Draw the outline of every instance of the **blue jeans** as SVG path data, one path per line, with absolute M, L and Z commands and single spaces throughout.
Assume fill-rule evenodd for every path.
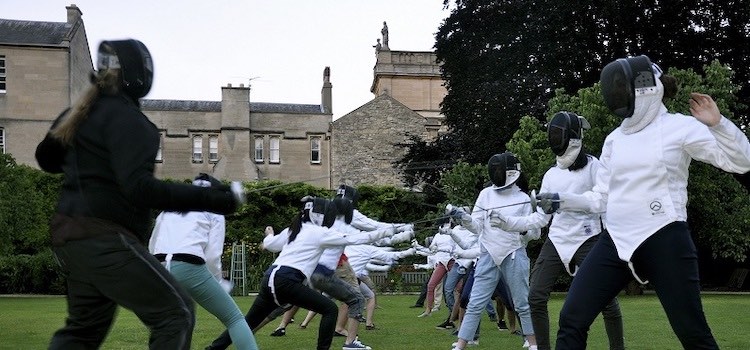
M 197 265 L 185 262 L 171 261 L 170 272 L 183 288 L 185 288 L 194 300 L 205 309 L 215 316 L 225 325 L 234 344 L 237 349 L 257 350 L 258 348 L 254 337 L 241 311 L 230 295 L 224 291 L 205 265 Z
M 472 340 L 483 310 L 491 298 L 500 279 L 502 278 L 510 291 L 515 309 L 520 318 L 523 335 L 534 335 L 528 299 L 530 262 L 524 247 L 519 249 L 504 259 L 500 266 L 496 265 L 488 252 L 482 252 L 475 268 L 473 285 L 469 302 L 463 321 L 460 328 L 458 337 L 465 340 Z

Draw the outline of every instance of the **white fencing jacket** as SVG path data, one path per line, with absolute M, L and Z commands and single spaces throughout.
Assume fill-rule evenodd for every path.
M 222 256 L 225 236 L 225 216 L 208 212 L 191 211 L 183 213 L 177 212 L 163 212 L 158 215 L 149 243 L 149 251 L 153 254 L 167 254 L 167 260 L 171 260 L 169 256 L 176 253 L 189 254 L 203 258 L 206 262 L 206 266 L 217 281 L 222 281 L 221 256 Z
M 602 227 L 600 213 L 567 210 L 554 213 L 549 230 L 548 238 L 553 244 L 568 273 L 573 277 L 574 273 L 569 267 L 575 253 L 586 240 L 601 233 Z M 600 163 L 595 157 L 589 155 L 587 165 L 580 169 L 572 171 L 554 166 L 547 171 L 543 178 L 540 192 L 581 194 L 591 190 L 594 185 L 597 171 Z M 524 231 L 525 230 L 544 227 L 549 222 L 550 216 L 538 210 L 537 212 L 525 217 L 506 217 L 509 229 Z
M 729 172 L 744 173 L 750 171 L 750 144 L 744 133 L 730 121 L 723 117 L 718 125 L 709 128 L 691 116 L 668 113 L 662 104 L 655 119 L 641 131 L 626 135 L 618 128 L 608 135 L 604 143 L 601 156 L 601 163 L 593 190 L 580 195 L 561 193 L 561 209 L 588 210 L 595 212 L 606 212 L 606 226 L 616 246 L 620 259 L 629 262 L 635 250 L 648 238 L 669 223 L 687 220 L 687 192 L 688 170 L 692 158 L 707 163 Z
M 365 244 L 384 237 L 388 232 L 384 230 L 380 231 L 374 231 L 363 234 L 351 234 L 343 233 L 324 227 L 305 222 L 294 241 L 288 242 L 290 230 L 286 229 L 277 235 L 270 235 L 265 237 L 263 243 L 265 249 L 272 251 L 277 251 L 280 242 L 284 242 L 280 249 L 280 253 L 272 265 L 292 267 L 299 270 L 309 279 L 323 253 L 327 248 L 344 246 L 352 244 Z
M 509 188 L 502 190 L 495 190 L 493 186 L 487 187 L 480 192 L 473 208 L 470 222 L 462 222 L 462 226 L 479 236 L 480 247 L 483 252 L 489 252 L 495 264 L 499 266 L 506 258 L 520 248 L 525 248 L 526 240 L 522 238 L 519 232 L 509 232 L 490 225 L 490 210 L 500 211 L 506 217 L 527 215 L 531 213 L 531 207 L 528 196 L 515 184 Z M 526 203 L 502 208 L 496 207 L 512 204 L 527 202 Z

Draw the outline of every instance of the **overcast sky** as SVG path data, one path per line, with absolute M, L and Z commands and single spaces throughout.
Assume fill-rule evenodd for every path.
M 66 22 L 66 6 L 75 3 L 82 12 L 90 47 L 94 56 L 100 41 L 106 39 L 136 38 L 144 42 L 154 56 L 155 76 L 153 88 L 146 98 L 221 101 L 221 86 L 252 82 L 251 102 L 319 104 L 324 66 L 331 66 L 334 120 L 374 98 L 370 91 L 375 61 L 374 46 L 381 33 L 382 23 L 387 20 L 389 31 L 389 45 L 392 50 L 433 51 L 435 32 L 449 11 L 443 9 L 442 0 L 141 0 L 116 1 L 94 0 L 0 0 L 0 18 L 39 21 Z

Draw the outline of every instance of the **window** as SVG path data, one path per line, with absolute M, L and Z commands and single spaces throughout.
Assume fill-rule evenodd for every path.
M 195 163 L 202 163 L 203 161 L 203 153 L 202 155 L 203 142 L 202 135 L 194 135 L 193 138 L 193 142 L 192 161 Z
M 157 154 L 155 160 L 157 162 L 162 162 L 163 160 L 163 136 L 164 135 L 160 134 L 159 141 L 159 146 L 157 152 Z
M 218 136 L 216 135 L 213 135 L 209 136 L 209 162 L 216 162 L 219 160 L 218 149 Z
M 321 138 L 319 137 L 313 137 L 310 139 L 311 155 L 311 163 L 318 164 L 322 163 L 321 162 Z
M 269 159 L 270 163 L 280 163 L 280 137 L 278 136 L 271 136 L 270 139 L 269 155 Z
M 6 61 L 5 56 L 1 55 L 0 56 L 0 93 L 2 93 L 6 92 Z
M 255 162 L 260 163 L 264 162 L 264 138 L 262 137 L 256 137 L 255 140 L 255 149 L 254 158 Z
M 4 128 L 0 127 L 0 153 L 3 154 L 5 153 L 5 137 Z

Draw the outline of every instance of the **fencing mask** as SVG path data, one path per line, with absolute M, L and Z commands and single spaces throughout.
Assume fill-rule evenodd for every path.
M 635 96 L 656 94 L 657 90 L 657 78 L 654 73 L 650 59 L 644 55 L 640 56 L 618 59 L 606 65 L 603 69 L 600 76 L 601 91 L 606 105 L 615 115 L 624 118 L 632 117 L 635 109 Z
M 336 198 L 344 198 L 349 199 L 354 207 L 356 207 L 359 196 L 358 191 L 353 187 L 343 184 L 338 187 L 336 194 Z
M 337 197 L 330 202 L 335 206 L 336 210 L 337 219 L 342 219 L 347 224 L 351 224 L 353 217 L 353 204 L 350 200 L 341 197 Z
M 153 64 L 151 56 L 147 48 L 142 42 L 132 39 L 125 40 L 107 41 L 102 41 L 98 48 L 97 67 L 98 71 L 113 69 L 119 69 L 122 90 L 129 96 L 136 100 L 144 96 L 150 91 L 153 78 Z
M 219 180 L 214 177 L 209 175 L 205 173 L 199 173 L 199 175 L 194 178 L 193 185 L 204 187 L 208 187 L 221 188 L 228 187 Z
M 304 204 L 303 209 L 309 220 L 312 223 L 319 226 L 324 226 L 330 228 L 334 223 L 336 216 L 336 207 L 328 200 L 323 198 L 306 196 L 303 199 Z
M 548 139 L 551 150 L 555 153 L 558 166 L 563 169 L 569 168 L 578 158 L 583 147 L 582 142 L 584 129 L 590 129 L 590 125 L 586 119 L 571 112 L 562 111 L 555 114 L 548 124 Z
M 511 152 L 506 152 L 501 154 L 496 154 L 491 157 L 488 162 L 488 170 L 490 179 L 493 184 L 494 189 L 499 190 L 505 189 L 517 182 L 521 175 L 521 165 L 517 158 Z

